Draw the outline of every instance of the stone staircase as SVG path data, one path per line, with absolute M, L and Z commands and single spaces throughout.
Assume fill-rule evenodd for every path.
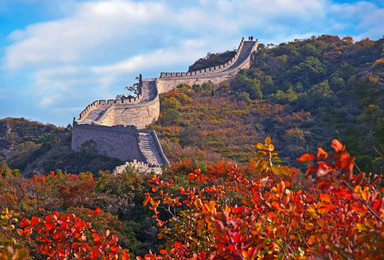
M 143 132 L 139 132 L 139 146 L 141 151 L 146 159 L 148 165 L 161 166 L 166 163 L 165 162 L 162 157 L 153 137 L 151 133 Z
M 161 147 L 155 132 L 150 130 L 145 130 L 146 125 L 151 124 L 159 118 L 160 109 L 159 94 L 170 92 L 175 89 L 179 84 L 183 83 L 191 85 L 196 84 L 202 84 L 209 81 L 217 84 L 225 80 L 230 80 L 239 70 L 250 66 L 250 59 L 252 52 L 257 50 L 258 41 L 245 41 L 242 39 L 239 49 L 240 53 L 229 62 L 221 66 L 217 66 L 202 70 L 198 73 L 165 73 L 165 77 L 141 79 L 141 95 L 134 99 L 124 103 L 121 99 L 101 100 L 96 101 L 86 107 L 80 115 L 78 120 L 74 119 L 72 135 L 72 149 L 76 151 L 83 142 L 89 140 L 98 140 L 101 149 L 99 152 L 115 158 L 117 154 L 126 154 L 128 158 L 123 160 L 129 161 L 138 160 L 148 165 L 148 168 L 161 168 L 155 166 L 170 165 Z M 119 146 L 119 141 L 112 141 L 112 146 L 115 142 L 119 153 L 112 153 L 110 148 L 106 153 L 103 147 L 105 140 L 122 140 L 126 140 L 125 145 Z M 133 131 L 135 140 L 131 140 L 129 137 L 133 136 Z M 132 129 L 128 126 L 135 126 Z M 134 147 L 131 145 L 134 141 Z M 138 141 L 137 134 L 139 135 Z

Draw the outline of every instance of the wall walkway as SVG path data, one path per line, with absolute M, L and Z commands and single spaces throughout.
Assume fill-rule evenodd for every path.
M 124 99 L 98 100 L 87 106 L 80 114 L 78 119 L 74 118 L 72 137 L 72 150 L 79 151 L 82 143 L 89 140 L 93 140 L 97 146 L 98 152 L 127 161 L 137 160 L 139 162 L 144 162 L 150 165 L 169 165 L 167 158 L 161 148 L 160 143 L 155 132 L 150 130 L 144 130 L 146 126 L 156 122 L 160 113 L 160 109 L 159 94 L 166 93 L 172 91 L 180 84 L 184 83 L 189 85 L 206 83 L 210 81 L 215 84 L 228 80 L 237 74 L 240 69 L 249 68 L 251 61 L 252 53 L 257 51 L 258 41 L 245 41 L 243 38 L 239 45 L 238 51 L 232 59 L 224 64 L 196 71 L 186 72 L 161 73 L 160 78 L 156 78 L 142 79 L 140 75 L 137 98 Z

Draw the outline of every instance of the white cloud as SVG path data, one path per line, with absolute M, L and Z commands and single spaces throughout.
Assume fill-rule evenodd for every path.
M 6 50 L 6 65 L 11 68 L 16 68 L 36 64 L 43 64 L 55 62 L 66 63 L 75 62 L 84 58 L 84 55 L 88 55 L 110 41 L 122 34 L 127 34 L 141 26 L 160 16 L 165 15 L 163 6 L 161 4 L 149 2 L 143 3 L 137 3 L 129 1 L 125 1 L 113 0 L 114 1 L 94 2 L 85 3 L 79 6 L 73 16 L 64 19 L 30 25 L 23 31 L 16 31 L 9 36 L 9 39 L 16 42 Z
M 180 48 L 172 49 L 160 49 L 146 54 L 133 56 L 127 59 L 111 65 L 103 66 L 96 66 L 91 68 L 91 71 L 98 74 L 118 75 L 119 74 L 130 73 L 138 71 L 145 69 L 149 67 L 159 67 L 174 64 L 180 64 L 184 63 L 189 62 L 198 58 L 205 54 L 207 46 L 207 43 L 204 41 L 192 40 L 184 40 L 181 44 Z
M 40 103 L 42 106 L 46 106 L 50 105 L 54 102 L 54 98 L 50 96 L 46 96 L 45 98 L 44 96 Z

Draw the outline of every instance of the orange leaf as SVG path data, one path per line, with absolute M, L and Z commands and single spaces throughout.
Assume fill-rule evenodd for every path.
M 315 160 L 317 158 L 314 155 L 306 153 L 307 154 L 304 154 L 297 159 L 298 162 L 306 162 Z
M 23 234 L 23 230 L 22 229 L 18 229 L 16 230 L 19 235 L 22 236 Z
M 345 147 L 345 146 L 342 145 L 338 140 L 334 139 L 333 138 L 331 145 L 331 146 L 335 151 L 336 152 L 344 151 Z
M 309 245 L 311 245 L 315 243 L 315 239 L 316 240 L 314 235 L 311 235 L 307 242 L 308 242 Z
M 320 199 L 322 201 L 330 203 L 331 201 L 331 200 L 328 194 L 320 194 L 319 200 Z
M 347 171 L 349 171 L 347 170 L 352 171 L 353 165 L 353 163 L 355 159 L 354 157 L 348 157 L 346 158 L 341 160 L 340 166 L 343 170 Z
M 275 219 L 276 215 L 275 213 L 271 211 L 272 212 L 268 212 L 267 214 L 269 219 L 273 221 Z
M 318 147 L 317 159 L 319 160 L 323 160 L 327 159 L 328 155 L 329 154 L 322 149 L 323 148 Z
M 280 207 L 279 203 L 275 201 L 271 203 L 273 204 L 272 205 L 277 209 L 281 208 Z

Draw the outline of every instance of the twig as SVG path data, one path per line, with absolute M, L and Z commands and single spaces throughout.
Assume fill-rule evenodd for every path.
M 359 200 L 360 202 L 364 204 L 364 206 L 366 206 L 371 214 L 379 221 L 383 224 L 384 224 L 384 220 L 379 216 L 381 215 L 378 215 L 366 201 L 360 197 Z M 354 192 L 354 191 L 352 187 L 351 188 L 350 184 L 344 181 L 341 182 L 348 187 L 351 191 L 353 194 Z

